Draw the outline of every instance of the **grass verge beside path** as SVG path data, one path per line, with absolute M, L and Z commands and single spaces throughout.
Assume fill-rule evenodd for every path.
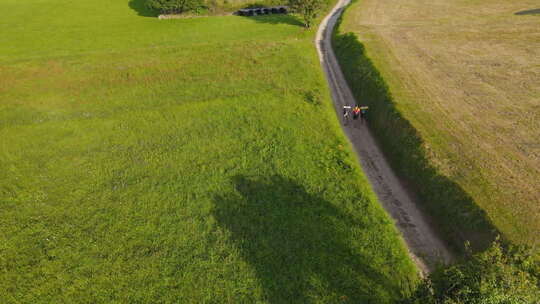
M 378 203 L 338 126 L 313 43 L 313 33 L 295 25 L 293 16 L 223 17 L 164 21 L 137 15 L 125 1 L 73 1 L 55 0 L 18 2 L 7 0 L 0 4 L 0 10 L 11 12 L 0 21 L 2 36 L 0 46 L 0 292 L 0 303 L 110 302 L 255 303 L 309 302 L 394 303 L 416 278 L 416 271 L 393 224 Z M 18 19 L 41 8 L 44 14 L 28 19 L 23 27 Z
M 362 103 L 370 106 L 370 124 L 395 169 L 419 195 L 424 206 L 455 246 L 460 249 L 466 240 L 470 241 L 475 249 L 483 249 L 498 232 L 512 242 L 534 244 L 539 231 L 538 194 L 536 182 L 539 175 L 534 146 L 524 147 L 519 151 L 506 142 L 512 138 L 525 141 L 539 137 L 533 117 L 538 114 L 538 99 L 534 92 L 534 68 L 527 64 L 535 56 L 528 42 L 537 43 L 526 29 L 538 23 L 531 19 L 517 19 L 514 13 L 519 4 L 492 3 L 488 5 L 458 1 L 436 1 L 427 5 L 415 0 L 402 5 L 364 0 L 355 3 L 347 10 L 334 36 L 334 48 L 346 77 L 357 99 Z M 495 76 L 487 67 L 507 66 L 513 62 L 518 79 L 507 75 L 510 67 Z M 489 27 L 476 22 L 477 18 L 494 24 L 505 23 L 512 32 L 505 36 L 505 29 L 500 26 Z M 521 118 L 514 121 L 512 131 L 508 130 L 509 116 L 501 117 L 501 113 L 511 113 L 512 118 L 520 110 Z M 494 47 L 484 56 L 482 51 L 488 42 L 507 46 L 503 51 Z M 517 41 L 526 45 L 524 50 L 508 46 L 509 41 Z M 507 85 L 521 81 L 523 88 Z M 468 17 L 468 12 L 475 12 L 479 18 Z M 472 34 L 477 40 L 465 39 Z M 532 51 L 529 55 L 522 54 L 527 50 Z M 477 67 L 470 72 L 470 65 Z M 522 1 L 524 6 L 531 1 Z

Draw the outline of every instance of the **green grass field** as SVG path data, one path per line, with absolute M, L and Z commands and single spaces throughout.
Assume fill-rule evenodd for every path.
M 279 16 L 252 18 L 219 17 L 161 21 L 150 17 L 135 3 L 126 1 L 0 0 L 0 146 L 0 303 L 339 303 L 389 303 L 400 297 L 416 274 L 397 232 L 379 204 L 357 165 L 337 123 L 313 43 L 313 31 L 305 31 L 293 16 Z

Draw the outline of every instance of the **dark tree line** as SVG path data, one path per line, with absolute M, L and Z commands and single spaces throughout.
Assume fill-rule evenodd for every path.
M 146 5 L 149 9 L 165 14 L 176 14 L 196 11 L 206 7 L 205 0 L 146 0 Z M 291 9 L 301 17 L 306 27 L 311 27 L 314 21 L 327 2 L 327 0 L 284 0 L 283 2 L 288 4 Z
M 146 0 L 146 6 L 150 9 L 165 14 L 171 14 L 182 13 L 192 11 L 196 11 L 205 6 L 203 0 Z

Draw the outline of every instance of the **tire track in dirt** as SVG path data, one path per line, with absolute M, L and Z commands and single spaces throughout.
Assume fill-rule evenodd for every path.
M 453 255 L 446 245 L 437 235 L 425 216 L 419 209 L 415 201 L 407 191 L 390 167 L 376 143 L 366 124 L 358 120 L 349 122 L 346 126 L 342 124 L 342 128 L 353 146 L 363 169 L 380 201 L 387 212 L 391 215 L 407 246 L 411 257 L 424 274 L 429 273 L 439 263 L 449 263 L 454 259 Z M 331 45 L 332 33 L 338 19 L 351 0 L 340 0 L 319 26 L 316 38 L 316 45 L 321 63 L 330 87 L 334 104 L 338 117 L 341 117 L 341 110 L 344 105 L 354 105 L 356 102 L 339 66 Z

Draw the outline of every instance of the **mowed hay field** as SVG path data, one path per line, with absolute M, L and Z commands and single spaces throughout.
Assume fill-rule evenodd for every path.
M 0 0 L 0 42 L 0 303 L 279 303 L 392 303 L 416 277 L 415 269 L 393 224 L 379 205 L 339 129 L 313 43 L 314 31 L 305 31 L 293 16 L 191 18 L 180 20 L 158 20 L 128 1 Z
M 510 1 L 502 0 L 479 1 L 451 0 L 410 0 L 388 1 L 363 0 L 351 5 L 339 30 L 343 33 L 354 33 L 365 48 L 365 53 L 385 81 L 389 93 L 386 99 L 392 101 L 392 107 L 417 130 L 422 142 L 419 154 L 425 155 L 430 165 L 451 184 L 457 185 L 471 201 L 485 211 L 488 219 L 505 238 L 518 243 L 537 244 L 540 233 L 540 21 L 539 1 L 529 0 Z M 457 217 L 448 215 L 437 218 L 456 229 L 461 229 Z M 428 204 L 434 205 L 433 209 L 454 208 L 436 204 L 448 198 L 431 196 Z M 428 188 L 434 186 L 425 184 L 419 188 Z M 443 204 L 452 205 L 451 198 Z

